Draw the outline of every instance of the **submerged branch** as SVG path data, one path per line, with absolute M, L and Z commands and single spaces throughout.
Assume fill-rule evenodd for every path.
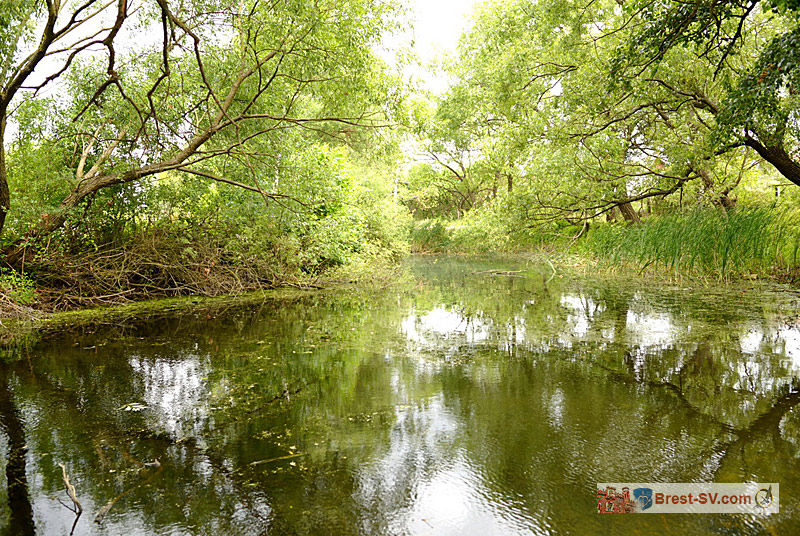
M 526 272 L 526 270 L 505 270 L 489 269 L 491 270 L 475 271 L 471 272 L 470 275 L 479 275 L 483 274 L 492 275 L 498 275 L 514 277 L 523 277 L 517 274 Z
M 83 511 L 82 506 L 77 498 L 76 489 L 71 483 L 67 474 L 65 466 L 62 462 L 58 464 L 62 471 L 62 477 L 65 485 L 66 491 L 74 506 L 74 511 L 79 517 Z
M 140 487 L 147 484 L 163 471 L 163 467 L 157 460 L 143 465 L 148 467 L 153 466 L 157 467 L 157 470 L 147 477 L 141 480 L 109 501 L 98 513 L 93 521 L 98 524 L 102 523 L 103 519 L 115 504 L 124 497 Z

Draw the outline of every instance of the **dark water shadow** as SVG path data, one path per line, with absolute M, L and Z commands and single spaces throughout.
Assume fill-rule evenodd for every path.
M 6 435 L 8 439 L 8 455 L 6 464 L 7 494 L 10 511 L 9 526 L 4 530 L 0 530 L 0 534 L 19 536 L 33 535 L 35 531 L 32 507 L 28 491 L 28 485 L 26 471 L 26 444 L 24 427 L 11 390 L 7 365 L 0 365 L 0 428 Z

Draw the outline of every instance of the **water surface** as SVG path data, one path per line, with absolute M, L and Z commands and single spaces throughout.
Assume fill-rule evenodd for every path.
M 522 260 L 433 258 L 411 260 L 409 282 L 383 289 L 311 293 L 228 310 L 211 310 L 121 326 L 96 326 L 54 336 L 24 351 L 22 360 L 0 367 L 0 534 L 211 535 L 328 535 L 795 534 L 800 530 L 800 311 L 797 294 L 785 289 L 702 289 L 555 275 L 550 267 Z M 596 514 L 595 483 L 612 482 L 781 482 L 780 514 L 769 516 L 722 515 L 610 516 Z M 58 463 L 63 463 L 85 511 L 75 525 Z M 485 270 L 525 270 L 497 275 Z

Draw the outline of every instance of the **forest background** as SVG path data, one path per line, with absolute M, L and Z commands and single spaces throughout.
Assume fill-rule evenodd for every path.
M 4 314 L 23 314 L 32 307 L 53 310 L 160 296 L 227 294 L 283 285 L 314 286 L 325 280 L 350 280 L 388 272 L 407 252 L 543 251 L 680 277 L 722 280 L 765 277 L 795 280 L 798 274 L 800 175 L 800 1 L 519 0 L 476 3 L 454 51 L 420 49 L 424 35 L 413 4 L 375 0 L 10 0 L 0 3 L 0 293 Z

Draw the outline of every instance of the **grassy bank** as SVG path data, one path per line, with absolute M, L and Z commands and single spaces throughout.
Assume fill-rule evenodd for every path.
M 485 218 L 465 219 L 456 221 L 426 220 L 415 222 L 411 232 L 412 248 L 418 252 L 470 253 L 536 251 L 545 253 L 569 264 L 581 264 L 607 270 L 618 270 L 658 276 L 670 279 L 695 278 L 727 282 L 739 279 L 775 279 L 785 281 L 797 281 L 800 277 L 800 221 L 796 210 L 754 207 L 725 211 L 709 208 L 649 217 L 635 226 L 622 223 L 592 222 L 586 232 L 581 233 L 581 227 L 567 224 L 555 225 L 538 229 L 514 228 L 488 225 Z
M 233 296 L 164 298 L 124 304 L 109 305 L 99 308 L 78 309 L 47 314 L 35 309 L 29 309 L 29 314 L 23 314 L 10 318 L 5 318 L 0 324 L 0 360 L 13 360 L 25 346 L 38 341 L 49 334 L 67 329 L 84 328 L 88 330 L 95 330 L 111 326 L 118 328 L 152 320 L 178 313 L 190 314 L 194 312 L 203 312 L 211 316 L 232 308 L 260 303 L 267 299 L 294 298 L 308 291 L 298 289 L 284 288 L 249 293 Z
M 800 234 L 796 211 L 776 210 L 766 207 L 755 207 L 726 211 L 706 209 L 657 217 L 632 226 L 602 224 L 593 230 L 579 247 L 608 265 L 630 266 L 640 271 L 652 271 L 674 278 L 693 276 L 725 281 L 757 278 L 796 279 L 799 270 Z

